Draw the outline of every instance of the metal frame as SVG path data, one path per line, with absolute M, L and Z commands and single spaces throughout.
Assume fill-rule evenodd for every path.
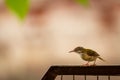
M 56 80 L 54 79 L 58 76 L 56 75 L 92 75 L 99 76 L 97 75 L 106 76 L 120 76 L 120 65 L 112 66 L 113 65 L 109 66 L 52 66 L 48 69 L 47 73 L 43 76 L 42 80 Z

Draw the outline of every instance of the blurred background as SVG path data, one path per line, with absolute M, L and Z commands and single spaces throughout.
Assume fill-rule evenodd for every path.
M 89 0 L 89 4 L 88 6 L 84 6 L 79 4 L 73 0 L 30 0 L 30 9 L 28 14 L 26 18 L 22 23 L 17 19 L 15 15 L 11 14 L 5 5 L 4 0 L 0 0 L 0 80 L 40 80 L 45 73 L 51 65 L 81 65 L 85 63 L 81 58 L 80 60 L 80 56 L 76 54 L 69 54 L 68 52 L 74 48 L 78 46 L 83 46 L 83 47 L 92 49 L 98 52 L 101 56 L 103 58 L 107 61 L 103 62 L 99 60 L 97 62 L 98 65 L 116 65 L 120 64 L 120 9 L 120 1 L 118 0 Z

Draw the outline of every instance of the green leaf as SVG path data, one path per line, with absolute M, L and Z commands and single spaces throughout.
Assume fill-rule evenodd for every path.
M 77 2 L 85 6 L 88 6 L 89 4 L 89 0 L 76 0 Z
M 21 19 L 23 20 L 27 14 L 29 9 L 29 0 L 6 0 L 5 2 L 8 8 L 13 12 Z

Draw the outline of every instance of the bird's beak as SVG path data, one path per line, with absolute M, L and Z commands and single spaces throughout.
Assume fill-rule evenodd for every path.
M 69 51 L 69 53 L 75 52 L 73 51 Z

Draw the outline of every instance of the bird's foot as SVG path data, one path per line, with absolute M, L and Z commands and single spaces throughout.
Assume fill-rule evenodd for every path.
M 96 66 L 96 64 L 92 64 L 94 65 L 90 65 L 92 66 Z
M 91 66 L 88 64 L 83 64 L 83 66 Z

